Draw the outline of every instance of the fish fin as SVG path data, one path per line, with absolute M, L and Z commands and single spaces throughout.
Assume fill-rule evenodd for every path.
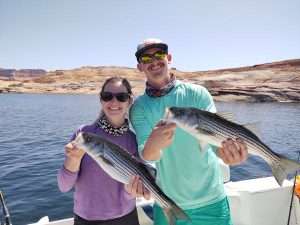
M 236 123 L 236 121 L 235 121 L 233 113 L 229 112 L 219 112 L 215 114 L 217 114 L 217 115 L 229 121 Z
M 169 225 L 175 225 L 176 221 L 176 220 L 175 216 L 174 216 L 169 208 L 165 208 L 167 209 L 163 209 L 163 211 L 167 219 Z
M 210 144 L 206 142 L 200 141 L 199 140 L 200 151 L 202 152 L 206 150 Z
M 252 132 L 258 137 L 262 136 L 261 135 L 259 128 L 258 129 L 259 123 L 257 122 L 253 122 L 255 123 L 251 123 L 243 124 L 243 126 Z
M 175 225 L 177 219 L 182 220 L 184 220 L 191 221 L 191 220 L 187 214 L 180 208 L 175 204 L 172 204 L 171 206 L 167 208 L 163 208 L 163 211 L 167 219 L 169 225 Z
M 154 179 L 156 178 L 157 171 L 156 168 L 155 168 L 152 166 L 148 164 L 145 164 L 146 168 Z
M 300 169 L 300 163 L 296 161 L 288 159 L 282 156 L 280 156 L 280 160 L 279 163 L 274 162 L 271 165 L 272 172 L 278 184 L 281 186 L 284 180 L 287 176 L 290 173 Z
M 272 172 L 273 174 L 275 179 L 280 186 L 281 186 L 283 182 L 287 175 L 282 167 L 278 165 L 273 165 L 271 166 Z

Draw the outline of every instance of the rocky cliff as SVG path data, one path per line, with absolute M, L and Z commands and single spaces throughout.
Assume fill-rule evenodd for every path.
M 0 79 L 3 80 L 17 80 L 17 79 L 21 80 L 21 79 L 25 80 L 29 80 L 33 78 L 40 77 L 47 75 L 47 71 L 42 69 L 23 69 L 19 70 L 11 69 L 1 69 L 0 67 Z
M 269 102 L 273 101 L 280 102 L 300 102 L 300 59 L 296 59 L 244 67 L 206 71 L 188 72 L 179 71 L 175 69 L 172 70 L 179 79 L 203 85 L 207 87 L 217 101 L 239 101 L 262 102 Z M 144 75 L 132 68 L 118 67 L 83 67 L 71 70 L 59 70 L 47 72 L 43 70 L 37 70 L 33 72 L 30 70 L 21 70 L 22 74 L 17 71 L 0 69 L 0 93 L 16 92 L 21 93 L 79 93 L 94 94 L 98 92 L 103 81 L 108 77 L 118 75 L 126 77 L 131 81 L 136 95 L 141 94 L 144 88 Z M 6 73 L 6 76 L 1 75 Z

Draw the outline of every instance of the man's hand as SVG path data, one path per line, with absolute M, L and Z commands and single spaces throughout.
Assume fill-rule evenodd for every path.
M 160 158 L 160 151 L 169 146 L 172 142 L 176 127 L 176 124 L 172 122 L 168 123 L 161 121 L 155 126 L 155 127 L 151 133 L 147 141 L 146 142 L 143 153 L 143 156 L 145 160 L 156 160 Z
M 242 139 L 238 138 L 235 141 L 230 138 L 228 138 L 228 139 L 222 142 L 222 146 L 218 149 L 218 155 L 224 162 L 225 163 L 229 165 L 235 165 L 239 164 L 243 162 L 247 159 L 248 155 L 247 145 L 245 143 Z
M 151 194 L 150 194 L 149 190 L 146 189 L 139 177 L 140 176 L 133 176 L 130 180 L 129 184 L 125 184 L 125 190 L 134 197 L 143 197 L 148 200 L 151 198 Z

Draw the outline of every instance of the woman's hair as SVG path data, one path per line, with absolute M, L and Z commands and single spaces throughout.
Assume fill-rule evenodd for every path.
M 105 87 L 108 83 L 112 83 L 121 81 L 122 85 L 126 87 L 127 91 L 131 96 L 132 94 L 132 88 L 128 80 L 125 78 L 118 76 L 115 76 L 111 77 L 105 80 L 102 86 L 100 93 L 102 93 L 103 92 Z

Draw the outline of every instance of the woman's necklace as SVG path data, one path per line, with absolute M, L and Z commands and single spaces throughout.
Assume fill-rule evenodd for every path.
M 127 119 L 126 118 L 124 124 L 120 127 L 116 128 L 111 125 L 104 115 L 97 121 L 97 125 L 105 131 L 105 132 L 110 134 L 114 136 L 120 136 L 122 135 L 129 130 L 129 124 Z

